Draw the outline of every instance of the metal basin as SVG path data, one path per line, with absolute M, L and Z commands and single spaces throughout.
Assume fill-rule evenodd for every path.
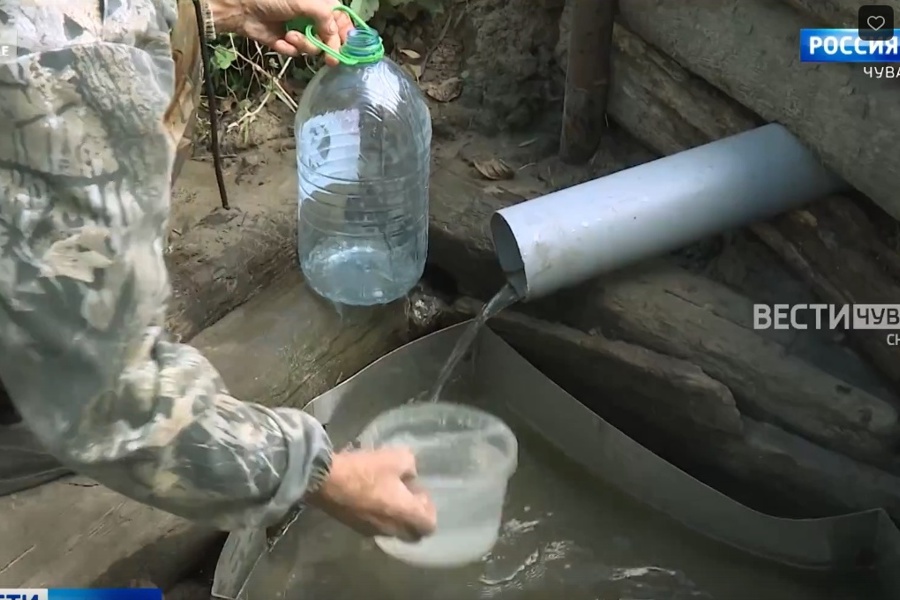
M 519 468 L 510 483 L 499 542 L 480 564 L 454 570 L 410 568 L 381 553 L 373 544 L 315 510 L 298 510 L 288 525 L 266 531 L 239 532 L 230 535 L 217 566 L 212 595 L 235 600 L 277 599 L 306 600 L 401 600 L 426 598 L 436 600 L 554 598 L 564 594 L 573 600 L 603 598 L 822 600 L 828 598 L 877 600 L 900 597 L 900 533 L 884 511 L 875 510 L 822 519 L 783 519 L 753 511 L 684 473 L 624 435 L 549 380 L 489 329 L 483 330 L 447 391 L 446 399 L 474 404 L 503 418 L 515 429 L 520 442 Z M 337 446 L 351 443 L 366 424 L 382 411 L 426 394 L 466 323 L 421 338 L 391 353 L 308 405 L 307 410 L 325 423 Z

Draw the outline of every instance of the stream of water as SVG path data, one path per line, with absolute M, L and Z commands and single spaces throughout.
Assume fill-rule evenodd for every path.
M 266 588 L 270 598 L 350 600 L 362 595 L 371 600 L 465 600 L 471 599 L 534 600 L 565 596 L 571 600 L 757 600 L 879 600 L 879 588 L 865 576 L 803 572 L 759 560 L 699 536 L 658 513 L 636 503 L 588 475 L 510 415 L 502 415 L 519 437 L 519 468 L 510 482 L 499 539 L 480 562 L 452 569 L 422 569 L 399 562 L 323 515 L 310 515 L 302 549 L 284 564 L 291 573 L 270 579 L 284 584 Z M 487 302 L 458 340 L 424 399 L 467 403 L 472 398 L 456 398 L 447 386 L 488 320 L 521 299 L 509 283 Z M 351 564 L 354 576 L 345 576 Z
M 485 307 L 460 337 L 434 384 L 423 380 L 424 399 L 480 405 L 508 423 L 519 441 L 518 467 L 507 489 L 499 538 L 482 560 L 459 568 L 420 568 L 398 561 L 380 550 L 373 540 L 363 538 L 320 511 L 308 511 L 296 524 L 292 543 L 286 538 L 258 564 L 247 587 L 248 597 L 278 600 L 546 600 L 556 598 L 571 600 L 867 600 L 887 600 L 876 581 L 866 573 L 830 573 L 803 571 L 757 559 L 697 534 L 606 485 L 571 460 L 505 408 L 510 399 L 502 396 L 503 390 L 470 390 L 447 383 L 488 319 L 519 300 L 512 287 L 504 287 Z
M 427 399 L 433 403 L 439 400 L 444 388 L 459 364 L 489 319 L 518 301 L 520 297 L 511 284 L 507 283 L 484 305 L 471 324 L 461 335 L 449 357 L 443 366 L 435 383 Z

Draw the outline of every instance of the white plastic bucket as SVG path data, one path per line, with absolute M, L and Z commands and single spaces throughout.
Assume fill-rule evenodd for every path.
M 492 549 L 498 538 L 507 485 L 517 466 L 518 441 L 510 428 L 498 418 L 484 411 L 466 405 L 438 402 L 407 405 L 382 413 L 368 425 L 359 437 L 361 448 L 372 449 L 393 446 L 406 446 L 416 454 L 418 475 L 416 483 L 429 493 L 437 509 L 437 529 L 434 534 L 416 543 L 408 543 L 395 538 L 376 537 L 376 544 L 386 553 L 408 564 L 431 567 L 457 567 L 477 561 Z

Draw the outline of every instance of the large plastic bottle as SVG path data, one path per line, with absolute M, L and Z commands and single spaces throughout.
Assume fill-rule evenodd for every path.
M 337 7 L 353 17 L 356 26 L 338 53 L 326 47 L 315 35 L 312 26 L 305 26 L 306 36 L 341 63 L 335 67 L 323 67 L 310 82 L 299 104 L 295 125 L 299 186 L 298 249 L 301 268 L 309 285 L 322 296 L 338 304 L 364 306 L 388 303 L 406 295 L 423 275 L 428 241 L 428 190 L 432 128 L 427 102 L 415 82 L 385 55 L 380 35 L 346 7 Z

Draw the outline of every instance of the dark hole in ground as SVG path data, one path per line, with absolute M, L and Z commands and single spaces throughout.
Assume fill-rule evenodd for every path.
M 226 538 L 224 536 L 209 546 L 208 550 L 200 560 L 195 569 L 185 578 L 170 589 L 165 591 L 164 600 L 209 600 L 217 562 Z
M 446 300 L 451 300 L 459 297 L 459 287 L 457 282 L 453 275 L 448 271 L 433 263 L 426 263 L 422 280 L 428 284 L 432 291 Z

